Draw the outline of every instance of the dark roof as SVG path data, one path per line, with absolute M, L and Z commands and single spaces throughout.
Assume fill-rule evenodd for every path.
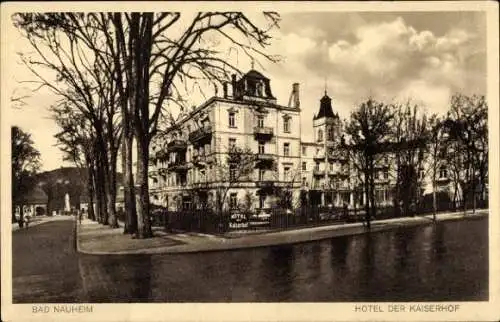
M 331 98 L 325 93 L 325 95 L 321 98 L 320 103 L 320 108 L 319 112 L 315 117 L 314 119 L 318 119 L 326 117 L 332 118 L 336 116 L 334 114 L 333 112 L 331 102 Z
M 264 75 L 257 71 L 253 69 L 251 70 L 243 76 L 243 78 L 248 77 L 260 79 L 263 79 L 268 80 L 268 78 L 264 76 Z
M 39 187 L 35 186 L 30 192 L 26 194 L 24 198 L 24 202 L 27 204 L 43 204 L 48 202 L 48 197 L 46 193 Z

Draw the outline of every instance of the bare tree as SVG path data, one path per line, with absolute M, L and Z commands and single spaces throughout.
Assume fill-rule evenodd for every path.
M 445 156 L 443 152 L 444 145 L 446 142 L 444 135 L 443 124 L 441 119 L 437 115 L 433 114 L 429 119 L 429 128 L 430 128 L 427 145 L 427 155 L 426 162 L 428 166 L 426 172 L 430 175 L 432 184 L 432 192 L 433 214 L 433 220 L 436 221 L 437 205 L 437 180 L 441 166 L 445 164 Z
M 383 103 L 374 100 L 370 98 L 351 113 L 350 119 L 347 125 L 344 146 L 350 151 L 351 161 L 355 166 L 363 175 L 364 192 L 367 197 L 365 205 L 365 218 L 368 229 L 370 227 L 370 217 L 375 217 L 376 213 L 375 192 L 375 168 L 378 154 L 384 151 L 384 146 L 387 146 L 390 141 L 391 123 L 394 117 L 393 112 L 389 106 Z
M 66 101 L 88 119 L 95 133 L 97 152 L 94 156 L 97 163 L 98 174 L 94 178 L 99 184 L 96 196 L 98 200 L 100 215 L 103 224 L 110 223 L 113 227 L 117 226 L 115 210 L 116 186 L 116 162 L 120 139 L 120 129 L 116 125 L 116 87 L 111 74 L 106 72 L 104 61 L 98 58 L 94 51 L 88 50 L 82 38 L 76 36 L 75 26 L 70 24 L 74 16 L 84 20 L 85 14 L 15 14 L 14 19 L 15 25 L 21 29 L 35 51 L 35 55 L 20 54 L 22 60 L 36 78 L 40 87 L 47 87 Z M 94 44 L 99 44 L 99 34 L 95 32 L 88 32 L 90 39 Z M 42 69 L 51 71 L 55 78 L 53 82 Z M 107 201 L 101 201 L 104 196 Z
M 127 13 L 103 14 L 63 14 L 64 29 L 73 31 L 78 39 L 94 50 L 96 56 L 112 55 L 114 64 L 113 73 L 117 80 L 123 121 L 129 125 L 123 127 L 126 138 L 132 130 L 137 144 L 137 168 L 135 182 L 138 196 L 137 215 L 137 236 L 142 238 L 151 236 L 151 228 L 149 220 L 149 198 L 147 172 L 150 142 L 158 130 L 159 117 L 166 104 L 179 97 L 179 85 L 188 80 L 207 79 L 215 83 L 228 79 L 231 73 L 240 71 L 224 57 L 225 52 L 215 50 L 207 40 L 210 36 L 214 36 L 229 42 L 231 46 L 250 57 L 258 56 L 274 61 L 274 57 L 264 53 L 263 49 L 268 45 L 271 39 L 269 29 L 278 26 L 279 16 L 275 13 L 269 12 L 263 13 L 267 23 L 262 27 L 240 12 L 213 12 L 197 13 L 177 37 L 169 31 L 178 25 L 181 15 L 177 12 L 165 12 L 161 13 Z M 104 33 L 106 49 L 95 48 L 84 34 L 97 30 Z M 126 163 L 131 163 L 131 154 L 125 153 Z M 94 25 L 87 20 L 98 21 Z M 79 23 L 83 18 L 87 23 Z M 128 153 L 128 147 L 123 150 Z M 55 17 L 60 20 L 60 15 Z
M 396 171 L 395 203 L 399 212 L 399 204 L 401 200 L 404 215 L 414 215 L 415 209 L 421 198 L 420 193 L 421 180 L 419 178 L 419 173 L 423 168 L 426 154 L 429 131 L 428 124 L 426 116 L 417 105 L 412 105 L 410 101 L 403 105 L 394 105 L 395 110 L 393 122 L 393 138 L 390 150 L 395 157 Z
M 86 178 L 87 182 L 82 182 L 82 185 L 86 187 L 87 193 L 89 199 L 88 206 L 88 218 L 92 220 L 96 220 L 94 209 L 94 195 L 96 190 L 95 181 L 96 174 L 95 167 L 95 159 L 96 151 L 94 151 L 95 143 L 95 137 L 92 132 L 88 120 L 62 102 L 62 104 L 52 106 L 51 110 L 53 114 L 54 119 L 61 129 L 55 136 L 59 149 L 63 151 L 65 160 L 73 162 L 80 170 L 80 178 Z
M 444 123 L 448 136 L 448 145 L 453 147 L 448 150 L 448 158 L 451 162 L 453 170 L 455 186 L 457 192 L 459 186 L 462 193 L 462 206 L 465 214 L 468 200 L 472 199 L 472 206 L 474 212 L 476 207 L 476 194 L 479 186 L 482 193 L 486 187 L 487 160 L 488 158 L 487 103 L 484 96 L 468 96 L 460 94 L 456 94 L 452 96 L 450 109 Z

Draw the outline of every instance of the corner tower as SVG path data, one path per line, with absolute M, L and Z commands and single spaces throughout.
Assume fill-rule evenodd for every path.
M 340 138 L 340 120 L 338 114 L 333 112 L 332 105 L 332 99 L 328 95 L 326 89 L 324 95 L 320 100 L 320 105 L 318 113 L 313 117 L 314 141 L 317 143 L 332 143 Z

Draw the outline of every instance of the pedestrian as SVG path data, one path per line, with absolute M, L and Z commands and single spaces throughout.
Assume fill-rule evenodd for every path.
M 83 216 L 83 212 L 79 210 L 77 212 L 79 218 L 79 222 L 81 226 Z
M 23 219 L 25 224 L 26 230 L 29 226 L 30 218 L 30 215 L 28 214 L 26 214 Z

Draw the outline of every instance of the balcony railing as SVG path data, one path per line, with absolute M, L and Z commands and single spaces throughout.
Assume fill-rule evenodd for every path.
M 204 155 L 194 155 L 192 161 L 193 164 L 197 166 L 205 166 L 207 162 L 206 160 L 206 156 Z
M 175 139 L 167 144 L 167 151 L 170 152 L 181 151 L 186 150 L 187 146 L 187 142 L 183 140 L 177 139 Z
M 325 174 L 325 170 L 314 169 L 313 171 L 313 175 L 316 176 L 324 176 Z
M 258 126 L 254 127 L 254 134 L 256 138 L 265 139 L 270 139 L 274 135 L 274 131 L 272 127 L 261 127 Z
M 256 160 L 259 161 L 274 161 L 274 156 L 273 154 L 263 153 L 260 153 L 256 154 Z
M 448 177 L 439 177 L 439 175 L 436 179 L 436 182 L 439 183 L 445 183 L 450 181 L 450 178 Z
M 256 183 L 256 187 L 265 189 L 266 188 L 273 188 L 274 186 L 274 181 L 270 180 L 260 180 L 255 182 Z
M 184 161 L 170 161 L 169 164 L 168 170 L 171 171 L 180 172 L 185 171 L 189 168 L 188 164 Z
M 272 166 L 275 161 L 275 158 L 273 154 L 265 154 L 259 153 L 255 155 L 255 162 L 256 160 L 255 166 L 258 168 L 266 168 Z
M 211 137 L 212 131 L 212 126 L 210 125 L 206 125 L 196 130 L 189 134 L 189 140 L 194 143 L 195 142 Z
M 317 161 L 321 161 L 325 159 L 325 154 L 323 153 L 317 153 L 319 154 L 315 154 L 313 157 L 314 160 Z

